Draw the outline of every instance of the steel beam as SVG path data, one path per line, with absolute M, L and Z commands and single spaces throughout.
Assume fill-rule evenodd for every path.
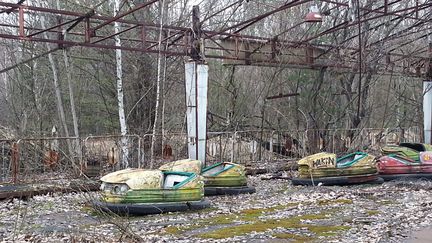
M 359 22 L 364 22 L 380 18 L 384 16 L 385 15 L 378 15 L 360 20 L 352 21 L 354 22 L 346 21 L 341 23 L 331 28 L 321 32 L 316 35 L 307 38 L 301 41 L 304 42 L 308 42 L 321 36 L 329 34 L 342 29 L 345 28 L 358 25 Z M 386 14 L 393 14 L 402 12 L 414 9 L 417 7 L 415 6 L 413 7 L 407 8 L 405 9 L 389 12 Z M 432 6 L 432 3 L 428 3 L 426 4 L 421 4 L 420 7 Z M 413 13 L 415 12 L 410 12 Z
M 17 24 L 7 26 L 17 28 L 18 35 L 0 34 L 0 37 L 19 40 L 54 43 L 68 47 L 78 46 L 111 49 L 120 49 L 128 51 L 134 51 L 152 53 L 159 53 L 156 49 L 156 40 L 147 38 L 152 36 L 151 31 L 159 31 L 159 26 L 152 23 L 144 23 L 133 20 L 125 20 L 124 17 L 157 1 L 151 0 L 115 17 L 95 15 L 93 11 L 85 14 L 69 11 L 1 2 L 0 6 L 11 12 L 16 12 L 19 20 Z M 309 41 L 323 35 L 333 33 L 339 30 L 358 24 L 357 21 L 340 23 L 316 35 L 300 41 L 291 41 L 259 36 L 243 35 L 238 32 L 271 15 L 289 8 L 310 2 L 312 0 L 292 0 L 279 7 L 263 14 L 226 28 L 222 31 L 202 30 L 202 39 L 211 41 L 214 45 L 205 45 L 206 50 L 224 51 L 225 55 L 209 54 L 205 53 L 205 58 L 216 58 L 226 60 L 242 60 L 251 65 L 272 65 L 278 63 L 274 60 L 280 51 L 279 45 L 283 48 L 305 48 L 304 53 L 298 56 L 305 56 L 307 61 L 287 61 L 282 64 L 308 68 L 316 68 L 325 64 L 315 63 L 307 51 L 308 46 L 325 48 L 329 52 L 333 49 L 341 48 L 356 51 L 356 47 L 348 47 L 342 43 L 335 45 L 318 44 L 310 45 Z M 398 16 L 391 21 L 403 18 L 415 18 L 411 15 L 432 5 L 428 2 L 421 4 L 417 3 L 411 7 L 389 11 L 388 7 L 402 0 L 398 0 L 391 2 L 386 0 L 383 5 L 373 9 L 362 7 L 363 13 L 361 22 L 368 21 L 390 15 Z M 177 26 L 163 25 L 163 31 L 175 32 L 161 41 L 169 48 L 160 53 L 167 55 L 178 56 L 190 55 L 190 43 L 185 42 L 184 37 L 192 34 L 191 28 Z M 24 18 L 29 14 L 42 14 L 50 13 L 55 17 L 59 15 L 74 18 L 45 29 L 40 29 L 33 27 L 25 26 Z M 84 20 L 84 25 L 70 34 L 74 37 L 67 41 L 60 38 L 45 39 L 37 36 L 44 32 L 61 33 L 61 27 L 69 26 L 69 29 L 74 27 Z M 424 17 L 415 16 L 420 21 L 411 25 L 400 34 L 396 33 L 372 43 L 374 44 L 396 40 L 400 37 L 420 32 L 406 31 L 417 29 L 424 24 Z M 123 35 L 130 32 L 139 37 L 123 39 L 133 42 L 139 42 L 137 46 L 131 44 L 120 47 L 116 47 L 109 42 L 103 43 L 117 35 Z M 122 23 L 124 29 L 116 34 L 109 33 L 102 36 L 95 35 L 94 31 L 114 22 Z M 397 62 L 407 59 L 415 59 L 415 62 L 421 63 L 425 62 L 425 57 L 413 55 L 421 51 L 417 51 L 408 55 L 392 53 L 388 56 Z M 250 59 L 250 55 L 254 55 L 258 53 L 271 57 L 264 63 L 257 63 Z M 350 67 L 355 60 L 346 60 L 342 65 L 330 60 L 327 66 L 338 68 Z M 230 38 L 236 42 L 235 46 L 228 48 L 220 44 L 219 40 Z M 243 2 L 239 0 L 210 15 L 207 19 L 218 13 Z M 341 2 L 334 0 L 322 0 L 343 7 L 347 6 L 346 2 Z M 250 50 L 241 47 L 242 43 L 258 43 Z M 402 69 L 402 65 L 396 62 L 396 67 Z M 367 17 L 365 16 L 370 13 L 376 13 L 376 15 Z M 263 48 L 268 45 L 272 46 L 271 50 Z M 139 27 L 139 33 L 131 32 Z M 378 29 L 381 24 L 371 29 Z M 300 26 L 301 22 L 292 28 Z M 368 45 L 366 51 L 372 46 Z M 91 29 L 91 25 L 97 26 Z M 382 54 L 387 55 L 385 50 Z M 0 24 L 1 27 L 7 24 Z M 359 35 L 349 37 L 354 38 Z
M 0 14 L 5 13 L 9 14 L 10 13 L 15 9 L 17 8 L 8 8 L 10 9 L 5 9 L 0 11 Z M 17 5 L 19 5 L 25 2 L 25 0 L 19 0 L 17 3 Z
M 132 9 L 114 17 L 92 28 L 93 31 L 95 31 L 105 26 L 114 22 L 116 22 L 124 17 L 137 11 L 144 8 L 149 6 L 154 3 L 160 1 L 158 0 L 151 0 L 151 1 L 144 3 L 140 4 Z
M 393 5 L 397 3 L 403 1 L 401 0 L 397 0 L 393 2 L 389 3 L 385 0 L 386 1 L 383 6 L 379 7 L 376 9 L 372 9 L 364 7 L 360 7 L 360 10 L 367 11 L 367 13 L 376 13 L 383 14 L 383 16 L 391 15 L 400 17 L 404 15 L 402 15 L 397 13 L 388 12 L 388 6 Z M 339 6 L 347 7 L 350 5 L 347 3 L 342 3 L 337 1 L 331 0 L 322 0 L 320 1 L 325 2 Z M 426 19 L 419 18 L 418 16 L 414 17 L 408 16 L 404 16 L 404 18 L 409 19 L 419 20 L 424 22 L 428 22 L 428 20 Z M 413 13 L 418 13 L 418 11 L 423 10 L 419 8 L 418 1 L 417 4 L 414 6 L 415 10 Z M 380 10 L 380 9 L 384 9 L 385 10 Z M 364 13 L 363 16 L 365 15 Z
M 227 29 L 231 29 L 237 27 L 237 26 L 241 26 L 241 27 L 233 32 L 234 34 L 238 33 L 243 30 L 249 27 L 259 21 L 271 15 L 284 10 L 312 1 L 310 0 L 301 0 L 303 1 L 298 0 L 294 0 L 274 10 L 267 12 L 266 13 L 253 18 L 238 24 L 234 27 L 232 26 L 223 31 L 224 32 L 228 31 L 227 30 Z
M 25 38 L 25 34 L 24 25 L 25 24 L 24 17 L 24 8 L 20 6 L 19 9 L 19 34 L 21 38 Z

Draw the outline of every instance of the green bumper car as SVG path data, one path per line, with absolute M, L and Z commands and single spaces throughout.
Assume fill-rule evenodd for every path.
M 245 193 L 255 193 L 256 191 L 254 187 L 248 186 L 244 166 L 229 162 L 222 162 L 206 167 L 202 169 L 202 165 L 201 161 L 197 160 L 186 159 L 168 163 L 163 165 L 158 169 L 165 171 L 181 171 L 199 173 L 204 177 L 204 190 L 206 196 L 221 195 L 233 195 Z
M 401 143 L 398 145 L 388 145 L 382 148 L 381 149 L 383 155 L 387 155 L 394 154 L 398 155 L 402 157 L 408 158 L 417 162 L 420 162 L 420 152 L 432 151 L 432 145 L 419 143 Z
M 346 185 L 368 183 L 382 183 L 383 181 L 377 174 L 377 169 L 375 163 L 375 157 L 366 153 L 361 152 L 357 152 L 349 154 L 340 158 L 336 159 L 336 154 L 328 153 L 324 152 L 308 156 L 298 161 L 299 169 L 299 178 L 293 178 L 292 183 L 296 185 Z
M 95 203 L 95 207 L 104 211 L 119 214 L 141 215 L 154 214 L 176 211 L 182 211 L 202 209 L 208 207 L 209 203 L 203 199 L 204 193 L 204 184 L 200 176 L 190 172 L 170 172 L 158 170 L 130 169 L 126 169 L 108 174 L 101 178 L 102 183 L 101 189 L 103 200 Z

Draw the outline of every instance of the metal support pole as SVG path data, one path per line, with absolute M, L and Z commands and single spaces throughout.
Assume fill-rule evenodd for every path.
M 200 47 L 202 30 L 199 16 L 200 14 L 198 6 L 193 6 L 192 11 L 192 33 L 190 37 L 191 39 L 189 43 L 189 55 L 191 60 L 185 63 L 185 77 L 187 116 L 188 148 L 188 155 L 190 159 L 195 159 L 200 160 L 205 167 L 206 163 L 206 131 L 207 109 L 208 70 L 208 67 L 203 60 L 203 54 Z
M 185 63 L 185 76 L 187 116 L 188 147 L 188 155 L 190 159 L 196 159 L 201 160 L 204 165 L 206 160 L 206 129 L 207 107 L 207 96 L 208 74 L 208 66 L 205 64 L 200 64 L 195 61 Z
M 192 32 L 190 44 L 190 48 L 189 55 L 193 60 L 197 61 L 202 60 L 201 45 L 201 40 L 202 34 L 201 23 L 199 17 L 200 11 L 198 6 L 193 6 L 192 13 Z
M 87 18 L 85 20 L 85 43 L 90 43 L 92 34 L 91 33 L 90 24 L 90 20 L 91 19 Z
M 21 5 L 19 8 L 19 33 L 20 37 L 24 39 L 25 37 L 25 32 L 24 23 L 25 25 L 24 16 L 24 9 Z
M 18 179 L 19 169 L 19 144 L 16 142 L 15 141 L 12 145 L 11 150 L 12 171 L 12 173 L 13 183 L 17 183 Z

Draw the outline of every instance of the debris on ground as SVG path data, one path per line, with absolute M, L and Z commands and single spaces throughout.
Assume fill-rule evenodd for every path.
M 409 181 L 387 182 L 381 185 L 361 185 L 345 187 L 314 187 L 292 186 L 290 180 L 261 180 L 273 176 L 269 174 L 249 177 L 249 183 L 257 188 L 256 194 L 209 197 L 213 207 L 201 211 L 163 214 L 140 217 L 121 217 L 103 214 L 94 210 L 90 202 L 99 198 L 98 192 L 86 192 L 62 194 L 58 193 L 36 196 L 25 200 L 13 199 L 0 201 L 0 238 L 4 242 L 22 241 L 49 242 L 68 242 L 72 241 L 101 242 L 118 242 L 119 240 L 127 242 L 149 241 L 162 242 L 236 242 L 240 241 L 249 242 L 273 241 L 300 242 L 405 242 L 413 232 L 430 226 L 432 222 L 432 181 Z

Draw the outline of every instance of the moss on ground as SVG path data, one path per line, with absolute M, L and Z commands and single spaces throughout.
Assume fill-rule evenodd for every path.
M 271 235 L 278 239 L 288 239 L 293 240 L 289 242 L 298 243 L 304 243 L 313 241 L 315 239 L 314 237 L 298 235 L 299 234 L 285 233 L 275 233 Z
M 195 224 L 184 226 L 170 226 L 165 228 L 165 232 L 169 234 L 182 234 L 195 229 L 205 228 L 209 226 L 224 225 L 229 225 L 228 227 L 224 227 L 203 233 L 199 233 L 194 236 L 201 238 L 219 239 L 230 238 L 236 236 L 248 234 L 254 232 L 264 232 L 268 230 L 273 230 L 277 228 L 296 229 L 306 229 L 315 236 L 310 237 L 293 234 L 273 234 L 274 237 L 282 239 L 292 239 L 296 242 L 308 242 L 317 237 L 324 237 L 335 236 L 341 231 L 351 228 L 347 226 L 337 226 L 331 225 L 325 226 L 306 223 L 304 221 L 327 219 L 330 215 L 334 213 L 332 210 L 328 210 L 324 213 L 300 215 L 288 218 L 276 219 L 262 219 L 261 216 L 283 210 L 298 205 L 298 203 L 289 203 L 266 208 L 255 208 L 247 209 L 231 214 L 224 214 L 199 220 Z M 335 200 L 324 200 L 320 203 L 329 204 L 350 204 L 353 200 L 345 199 L 337 199 Z
M 326 225 L 319 225 L 321 226 L 315 225 L 308 225 L 307 227 L 309 231 L 310 231 L 319 236 L 332 236 L 337 235 L 337 232 L 340 231 L 345 231 L 350 229 L 352 227 L 348 226 L 344 226 Z
M 181 231 L 178 227 L 170 226 L 171 227 L 167 227 L 164 229 L 166 233 L 171 234 L 177 234 L 181 233 Z
M 380 211 L 378 210 L 368 210 L 367 212 L 366 210 L 366 214 L 368 214 L 370 216 L 376 215 L 380 213 Z
M 54 207 L 54 203 L 51 201 L 47 201 L 45 202 L 41 205 L 41 209 L 44 210 L 52 210 Z
M 266 213 L 269 213 L 288 208 L 293 207 L 298 205 L 298 203 L 289 203 L 283 204 L 267 208 L 259 208 L 245 209 L 237 213 L 229 214 L 223 214 L 200 220 L 198 220 L 195 224 L 191 225 L 183 226 L 170 226 L 165 228 L 165 232 L 171 234 L 181 234 L 187 231 L 205 227 L 207 226 L 232 224 L 234 222 L 248 222 L 257 220 L 258 218 Z
M 326 205 L 339 204 L 353 204 L 353 201 L 350 199 L 328 199 L 324 200 L 320 200 L 318 201 L 318 205 L 322 206 Z
M 335 232 L 349 229 L 351 227 L 345 226 L 322 226 L 302 223 L 303 220 L 310 220 L 325 219 L 328 217 L 324 214 L 309 214 L 289 218 L 279 219 L 260 220 L 246 224 L 243 224 L 224 228 L 205 233 L 199 234 L 198 237 L 203 238 L 221 239 L 226 238 L 242 235 L 254 232 L 263 232 L 268 230 L 272 230 L 278 228 L 284 228 L 307 229 L 311 232 L 318 236 L 328 236 L 330 232 Z
M 383 205 L 389 205 L 396 204 L 396 202 L 395 201 L 387 200 L 383 200 L 376 202 Z

